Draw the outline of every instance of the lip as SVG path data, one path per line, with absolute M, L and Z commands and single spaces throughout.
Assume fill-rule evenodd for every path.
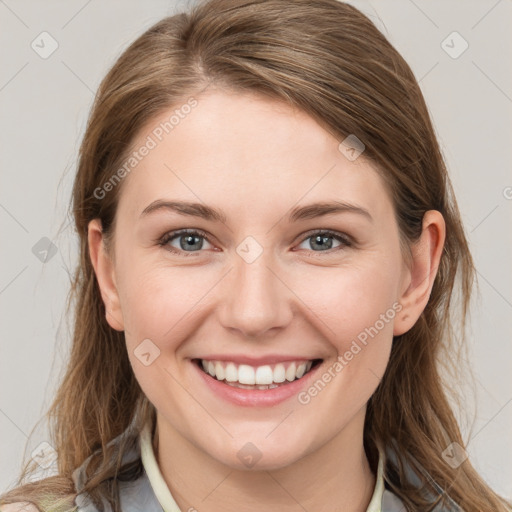
M 257 407 L 269 407 L 274 406 L 296 395 L 303 389 L 309 386 L 311 380 L 315 375 L 321 366 L 323 361 L 316 365 L 304 377 L 280 386 L 276 388 L 264 390 L 253 390 L 237 388 L 228 385 L 223 382 L 216 379 L 203 371 L 194 359 L 190 361 L 202 380 L 215 395 L 225 400 L 240 406 Z
M 202 359 L 208 361 L 215 361 L 232 362 L 239 365 L 244 364 L 249 365 L 254 367 L 287 362 L 305 362 L 317 359 L 319 357 L 313 357 L 305 358 L 300 356 L 286 355 L 272 355 L 256 357 L 249 357 L 245 355 L 227 354 L 215 354 L 204 357 L 199 357 L 196 359 Z

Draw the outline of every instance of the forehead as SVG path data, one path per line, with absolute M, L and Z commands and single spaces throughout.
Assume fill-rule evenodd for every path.
M 343 200 L 360 203 L 378 215 L 391 208 L 391 202 L 382 179 L 369 162 L 362 156 L 351 162 L 339 148 L 340 142 L 305 113 L 284 103 L 250 94 L 230 93 L 211 91 L 170 108 L 153 119 L 142 128 L 131 147 L 136 151 L 146 145 L 149 149 L 125 179 L 119 205 L 127 214 L 138 215 L 152 200 L 169 198 L 199 202 L 219 206 L 230 215 L 239 216 L 241 211 L 262 216 L 267 212 L 274 217 L 276 210 L 320 200 Z

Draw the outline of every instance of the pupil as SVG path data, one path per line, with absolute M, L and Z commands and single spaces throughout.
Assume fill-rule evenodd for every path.
M 186 239 L 185 240 L 187 241 L 184 243 L 180 243 L 182 249 L 193 248 L 194 244 L 194 240 L 200 240 L 200 237 L 193 235 L 185 235 L 183 236 L 182 236 L 180 240 Z M 199 244 L 199 248 L 198 246 L 197 249 L 200 249 L 202 244 Z
M 331 237 L 327 235 L 327 236 L 316 235 L 314 240 L 314 244 L 312 245 L 316 244 L 322 249 L 327 249 L 331 248 L 332 244 L 332 239 L 330 244 L 328 241 Z

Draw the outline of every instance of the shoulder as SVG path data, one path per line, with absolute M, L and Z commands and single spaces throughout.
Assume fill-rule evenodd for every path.
M 404 511 L 406 510 L 405 506 L 398 496 L 397 496 L 389 490 L 385 489 L 383 493 L 382 499 L 381 510 L 383 512 L 393 512 Z
M 0 512 L 39 512 L 37 507 L 33 504 L 29 502 L 17 502 L 15 503 L 2 505 L 0 508 Z

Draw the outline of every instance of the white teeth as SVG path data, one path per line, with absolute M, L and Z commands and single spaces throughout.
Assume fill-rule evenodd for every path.
M 245 364 L 237 365 L 232 362 L 227 363 L 219 361 L 201 360 L 201 365 L 205 372 L 220 381 L 225 381 L 237 387 L 264 389 L 271 389 L 286 381 L 291 382 L 304 376 L 312 367 L 313 361 L 302 362 L 280 363 L 273 365 L 263 365 L 256 368 Z
M 292 363 L 287 369 L 285 374 L 286 380 L 291 381 L 295 380 L 296 376 L 296 367 L 295 363 Z
M 255 376 L 255 383 L 259 385 L 270 385 L 273 381 L 273 372 L 270 366 L 266 365 L 267 366 L 261 366 L 257 368 Z
M 278 385 L 277 384 L 263 385 L 254 386 L 241 384 L 237 383 L 227 382 L 228 386 L 244 389 L 254 389 L 255 387 L 259 390 L 273 389 L 274 388 L 278 387 Z
M 234 382 L 238 381 L 238 370 L 234 363 L 228 363 L 226 367 L 225 376 L 226 381 L 230 382 Z
M 223 365 L 219 362 L 216 362 L 215 365 L 215 374 L 217 379 L 220 380 L 224 380 L 225 376 L 225 373 Z
M 277 383 L 281 383 L 285 381 L 286 380 L 285 373 L 285 368 L 283 364 L 277 364 L 274 369 L 273 374 L 273 381 Z
M 242 384 L 246 384 L 255 385 L 255 373 L 253 367 L 246 365 L 240 365 L 238 368 L 238 382 Z
M 306 370 L 306 363 L 302 363 L 297 367 L 296 376 L 298 378 L 299 378 L 303 376 Z

